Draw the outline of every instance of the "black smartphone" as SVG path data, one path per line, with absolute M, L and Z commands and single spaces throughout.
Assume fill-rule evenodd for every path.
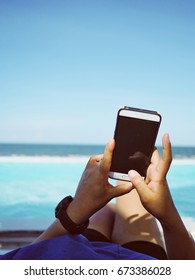
M 143 109 L 133 108 L 125 106 L 125 107 L 120 109 L 118 112 L 114 136 L 115 142 L 115 148 L 113 154 L 112 162 L 109 174 L 109 177 L 114 179 L 121 180 L 129 181 L 128 172 L 132 169 L 136 170 L 141 176 L 145 177 L 147 169 L 150 163 L 151 158 L 161 121 L 161 115 L 155 111 L 152 111 Z

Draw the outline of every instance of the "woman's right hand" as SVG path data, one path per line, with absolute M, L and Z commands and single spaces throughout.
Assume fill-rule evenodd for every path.
M 166 217 L 171 212 L 175 210 L 175 208 L 169 189 L 166 178 L 166 175 L 168 171 L 172 161 L 172 154 L 171 145 L 168 134 L 164 134 L 162 141 L 163 147 L 163 153 L 161 158 L 157 150 L 154 151 L 151 159 L 151 163 L 148 168 L 147 173 L 145 180 L 134 170 L 130 170 L 129 176 L 140 197 L 140 199 L 144 207 L 154 216 L 162 222 Z

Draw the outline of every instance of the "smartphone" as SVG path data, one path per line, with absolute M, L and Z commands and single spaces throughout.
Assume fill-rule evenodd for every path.
M 143 109 L 133 108 L 125 106 L 125 107 L 120 109 L 118 112 L 114 136 L 115 142 L 115 146 L 112 159 L 112 162 L 109 174 L 110 178 L 119 180 L 130 181 L 128 176 L 128 172 L 132 169 L 137 171 L 141 176 L 145 177 L 151 158 L 161 121 L 161 115 L 155 111 L 152 111 Z

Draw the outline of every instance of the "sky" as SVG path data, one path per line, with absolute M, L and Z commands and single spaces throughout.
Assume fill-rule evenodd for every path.
M 161 144 L 162 135 L 168 131 L 173 145 L 195 145 L 195 13 L 195 1 L 191 0 L 98 0 L 54 0 L 0 0 L 0 143 L 26 143 L 105 144 L 113 136 L 117 112 L 123 105 L 159 111 L 162 118 L 157 144 Z

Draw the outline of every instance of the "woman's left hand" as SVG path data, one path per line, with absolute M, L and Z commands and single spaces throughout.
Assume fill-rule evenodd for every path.
M 131 191 L 133 187 L 131 182 L 125 182 L 115 187 L 108 182 L 108 177 L 112 159 L 112 156 L 115 144 L 115 141 L 112 139 L 107 145 L 103 155 L 92 156 L 89 160 L 83 173 L 76 191 L 75 196 L 73 200 L 67 209 L 67 213 L 73 221 L 77 223 L 81 223 L 85 221 L 92 215 L 97 211 L 107 204 L 111 199 L 121 195 L 123 195 Z

